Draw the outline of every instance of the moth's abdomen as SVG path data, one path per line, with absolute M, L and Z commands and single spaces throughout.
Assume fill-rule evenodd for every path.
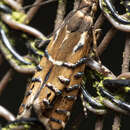
M 71 76 L 70 80 L 70 84 L 69 85 L 65 87 L 63 94 L 59 97 L 53 107 L 53 109 L 48 111 L 48 113 L 49 117 L 48 115 L 49 120 L 48 124 L 49 126 L 52 130 L 55 129 L 62 129 L 64 128 L 66 123 L 68 120 L 69 119 L 72 108 L 72 107 L 74 103 L 77 98 L 80 86 L 81 81 L 83 76 L 83 72 L 85 67 L 85 64 L 84 64 L 79 67 L 77 67 Z

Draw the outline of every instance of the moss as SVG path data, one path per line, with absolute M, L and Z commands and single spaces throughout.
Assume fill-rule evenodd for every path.
M 24 128 L 27 130 L 30 128 L 30 125 L 26 124 L 25 123 Z
M 27 17 L 26 14 L 19 12 L 13 11 L 12 14 L 12 19 L 13 19 L 19 23 L 23 23 L 24 22 L 26 17 Z
M 32 47 L 32 49 L 33 47 L 35 51 L 40 55 L 44 55 L 44 53 L 35 47 L 35 42 L 37 41 L 30 41 L 30 43 Z
M 29 125 L 31 124 L 23 124 L 23 125 L 19 123 L 13 123 L 15 124 L 11 124 L 1 129 L 3 130 L 7 130 L 16 129 L 21 125 L 23 126 L 25 130 L 29 130 L 31 126 Z
M 130 87 L 125 87 L 124 90 L 126 93 L 130 92 Z

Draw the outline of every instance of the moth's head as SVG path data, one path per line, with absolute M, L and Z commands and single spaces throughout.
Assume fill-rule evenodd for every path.
M 98 0 L 82 0 L 82 2 L 80 4 L 78 9 L 77 10 L 68 21 L 67 26 L 68 31 L 73 32 L 77 31 L 82 32 L 87 31 L 92 27 L 93 23 L 93 16 L 95 13 L 97 9 L 97 4 Z

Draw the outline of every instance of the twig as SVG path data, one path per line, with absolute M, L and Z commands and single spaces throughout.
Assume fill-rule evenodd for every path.
M 3 90 L 7 85 L 10 79 L 13 74 L 13 70 L 11 69 L 8 70 L 8 71 L 4 76 L 0 82 L 0 94 L 1 94 Z
M 14 69 L 20 73 L 29 74 L 33 74 L 35 72 L 35 68 L 32 64 L 31 66 L 29 65 L 25 66 L 27 65 L 21 65 L 17 64 L 17 60 L 16 62 L 12 57 L 11 55 L 10 57 L 10 55 L 7 51 L 5 47 L 2 45 L 1 40 L 0 41 L 0 48 L 1 52 L 5 58 L 10 64 Z
M 102 116 L 97 116 L 97 118 L 95 126 L 95 130 L 102 130 L 103 126 L 104 117 Z
M 110 101 L 110 100 L 103 98 L 105 99 L 102 99 L 103 104 L 107 107 L 114 111 L 125 114 L 126 115 L 130 114 L 129 113 L 129 112 L 119 107 L 115 104 Z
M 126 72 L 121 74 L 116 78 L 120 79 L 123 78 L 130 79 L 130 72 Z
M 23 0 L 17 0 L 15 1 L 21 5 L 23 4 Z
M 35 0 L 34 5 L 36 4 L 37 5 L 38 3 L 39 6 L 32 7 L 27 13 L 27 16 L 24 22 L 24 23 L 28 23 L 32 20 L 34 16 L 37 12 L 40 7 L 40 3 L 44 0 Z
M 57 29 L 61 24 L 63 21 L 65 13 L 66 4 L 66 0 L 61 0 L 57 1 L 60 2 L 58 4 L 57 13 L 55 21 L 55 25 L 54 30 L 58 30 Z
M 103 24 L 105 20 L 105 18 L 102 12 L 97 19 L 94 25 L 93 30 L 96 31 L 96 40 L 98 40 L 99 39 L 101 34 L 100 31 L 97 30 L 101 30 L 100 29 Z M 96 49 L 96 51 L 97 51 L 97 50 Z
M 14 62 L 10 60 L 7 59 L 10 64 L 17 72 L 25 74 L 34 74 L 35 70 L 36 70 L 35 67 L 23 67 L 19 65 L 18 65 Z
M 114 122 L 112 126 L 112 130 L 119 130 L 120 128 L 120 121 L 121 121 L 120 117 L 121 117 L 119 113 L 118 114 L 116 113 L 114 118 Z
M 80 4 L 80 0 L 75 0 L 74 3 L 74 8 L 72 9 L 77 10 Z
M 128 72 L 129 71 L 129 67 L 130 55 L 130 33 L 128 33 L 126 37 L 125 50 L 124 48 L 123 56 L 123 60 L 122 69 L 122 73 Z
M 107 113 L 107 110 L 103 109 L 99 109 L 93 108 L 92 105 L 91 107 L 89 103 L 88 105 L 87 101 L 85 104 L 85 101 L 83 105 L 86 107 L 84 108 L 86 108 L 93 113 L 97 115 L 101 115 L 99 116 L 104 115 Z
M 45 5 L 46 4 L 57 1 L 58 0 L 47 0 L 47 1 L 36 4 L 28 5 L 20 9 L 23 10 L 24 10 L 32 7 Z
M 34 28 L 24 24 L 20 23 L 17 22 L 12 19 L 10 15 L 2 15 L 2 20 L 12 28 L 17 30 L 21 30 L 22 31 L 30 34 L 31 35 L 35 36 L 35 37 L 44 40 L 42 39 L 46 40 L 47 38 L 39 31 Z
M 100 28 L 104 22 L 105 18 L 102 12 L 97 19 L 94 25 L 94 28 L 95 30 Z
M 9 121 L 14 121 L 15 119 L 14 115 L 11 113 L 6 109 L 2 106 L 0 106 L 0 116 L 4 118 Z
M 17 59 L 21 62 L 25 64 L 29 64 L 27 65 L 31 64 L 31 63 L 27 61 L 20 55 L 19 55 L 11 45 L 11 44 L 6 35 L 5 31 L 1 28 L 0 30 L 0 34 L 3 42 L 4 44 L 14 57 L 16 57 L 16 59 Z
M 102 74 L 107 77 L 112 77 L 114 80 L 115 76 L 108 68 L 107 68 L 94 60 L 90 59 L 89 58 L 86 64 L 88 66 L 93 70 L 97 71 L 97 72 Z
M 116 29 L 112 27 L 106 34 L 103 39 L 99 46 L 98 45 L 97 51 L 98 55 L 101 55 L 107 47 L 112 39 L 115 35 L 117 31 Z
M 19 9 L 21 9 L 21 5 L 17 2 L 13 0 L 4 0 L 4 2 L 5 2 L 14 9 L 18 11 L 19 11 L 23 12 L 24 11 Z

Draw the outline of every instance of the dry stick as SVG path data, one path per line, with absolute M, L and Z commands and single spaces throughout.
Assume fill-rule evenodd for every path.
M 101 26 L 104 22 L 105 18 L 102 12 L 97 19 L 94 25 L 94 28 L 95 30 L 100 28 Z
M 35 66 L 34 68 L 29 67 L 31 68 L 25 67 L 21 67 L 21 66 L 16 64 L 16 63 L 12 61 L 7 59 L 11 66 L 18 72 L 24 74 L 34 74 L 36 69 L 35 70 Z M 6 58 L 6 57 L 5 56 L 5 58 Z
M 99 46 L 98 45 L 97 51 L 98 55 L 101 55 L 103 52 L 107 47 L 112 39 L 115 35 L 117 31 L 116 29 L 112 27 L 106 34 L 103 39 Z
M 72 9 L 77 10 L 78 9 L 80 2 L 80 0 L 75 0 L 74 3 L 74 8 Z
M 14 115 L 11 113 L 6 109 L 2 106 L 0 104 L 0 116 L 4 118 L 9 121 L 14 121 L 15 119 Z
M 0 42 L 0 50 L 1 50 L 3 55 L 5 58 L 9 63 L 17 72 L 25 74 L 33 74 L 35 71 L 35 67 L 30 68 L 32 67 L 24 67 L 23 65 L 23 67 L 19 65 L 13 60 L 11 60 L 9 56 L 7 55 L 9 55 L 7 51 L 5 49 L 1 42 L 1 39 Z
M 3 90 L 7 85 L 10 79 L 13 74 L 14 71 L 11 69 L 8 70 L 8 71 L 4 76 L 0 82 L 0 94 L 1 94 Z
M 130 115 L 130 113 L 127 111 L 121 108 L 107 99 L 103 99 L 102 103 L 107 107 L 113 110 L 114 111 L 125 114 L 126 115 Z
M 122 73 L 129 72 L 129 68 L 130 54 L 130 33 L 128 33 L 126 37 L 125 50 L 124 48 L 123 56 L 123 60 L 122 69 Z
M 101 55 L 108 45 L 109 43 L 116 33 L 117 32 L 116 29 L 112 28 L 107 32 L 107 34 L 106 35 L 100 44 L 97 48 L 97 51 L 98 55 Z M 103 23 L 105 19 L 104 15 L 103 14 L 102 12 L 96 21 L 94 26 L 94 30 L 99 29 Z M 100 36 L 97 36 L 97 40 L 99 37 Z
M 21 10 L 21 5 L 15 1 L 13 0 L 4 0 L 4 2 L 5 2 L 14 9 L 18 11 L 24 12 L 25 11 Z
M 121 115 L 118 113 L 119 114 L 116 113 L 114 118 L 114 122 L 112 126 L 112 130 L 119 130 L 120 129 L 120 125 L 121 117 L 120 119 Z
M 58 3 L 57 13 L 55 21 L 55 25 L 54 30 L 55 30 L 60 26 L 63 21 L 65 13 L 66 4 L 66 0 L 59 0 Z
M 98 40 L 100 36 L 100 32 L 99 34 L 97 30 L 100 30 L 100 28 L 104 22 L 105 18 L 102 13 L 101 13 L 97 19 L 94 25 L 93 32 L 93 49 L 97 57 L 98 57 L 97 46 L 97 40 Z
M 8 25 L 12 28 L 18 30 L 25 32 L 36 37 L 37 38 L 46 40 L 46 38 L 41 32 L 34 28 L 30 26 L 20 23 L 19 23 L 12 19 L 10 15 L 3 14 L 2 16 L 2 20 Z
M 21 5 L 23 4 L 23 0 L 17 0 L 15 1 Z
M 111 24 L 118 30 L 120 30 L 126 32 L 130 32 L 130 27 L 128 23 L 128 25 L 126 24 L 121 24 L 116 21 L 107 13 L 105 14 Z
M 123 78 L 130 79 L 130 72 L 126 72 L 121 74 L 116 78 L 120 79 Z
M 102 116 L 97 116 L 97 118 L 95 126 L 95 130 L 102 130 L 103 126 L 104 117 Z
M 34 16 L 37 12 L 40 7 L 40 3 L 44 0 L 35 0 L 34 4 L 37 4 L 38 6 L 33 7 L 27 12 L 27 16 L 24 22 L 25 24 L 30 22 L 33 18 Z

